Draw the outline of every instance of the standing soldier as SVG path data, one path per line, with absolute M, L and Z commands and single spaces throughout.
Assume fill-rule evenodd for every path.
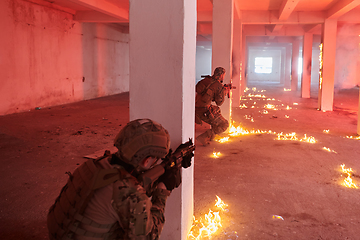
M 108 155 L 95 160 L 90 159 L 75 170 L 73 174 L 69 173 L 70 178 L 53 205 L 49 211 L 47 220 L 50 240 L 66 240 L 75 239 L 79 240 L 122 239 L 158 239 L 160 235 L 165 221 L 164 216 L 165 203 L 172 190 L 180 185 L 181 179 L 181 171 L 165 172 L 159 179 L 157 185 L 148 192 L 138 180 L 138 175 L 160 163 L 158 161 L 169 153 L 170 139 L 168 132 L 160 124 L 148 119 L 139 119 L 130 122 L 121 130 L 114 140 L 114 144 L 118 150 L 115 154 Z
M 225 87 L 222 83 L 224 79 L 225 73 L 225 69 L 221 67 L 217 67 L 214 71 L 214 74 L 211 76 L 207 76 L 199 82 L 197 83 L 196 88 L 195 112 L 196 122 L 198 124 L 202 124 L 202 120 L 203 121 L 211 125 L 211 129 L 208 130 L 200 135 L 196 139 L 199 141 L 205 146 L 214 138 L 216 134 L 219 134 L 223 132 L 228 128 L 229 124 L 228 122 L 221 114 L 220 106 L 222 105 L 225 99 L 225 95 L 228 94 L 229 89 Z M 211 105 L 213 100 L 217 105 Z

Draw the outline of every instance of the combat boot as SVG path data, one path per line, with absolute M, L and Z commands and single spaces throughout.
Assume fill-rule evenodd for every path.
M 208 130 L 197 137 L 196 140 L 200 142 L 203 146 L 207 146 L 214 137 L 215 135 L 211 129 Z

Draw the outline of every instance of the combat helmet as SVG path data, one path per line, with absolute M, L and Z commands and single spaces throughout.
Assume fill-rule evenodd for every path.
M 214 70 L 213 79 L 214 79 L 218 80 L 222 74 L 224 74 L 226 72 L 224 68 L 222 67 L 218 67 Z
M 162 158 L 166 156 L 169 151 L 170 145 L 170 137 L 166 129 L 164 128 L 158 123 L 149 119 L 138 119 L 131 121 L 119 132 L 115 138 L 114 142 L 114 146 L 118 149 L 118 154 L 120 155 L 121 159 L 134 166 L 137 167 L 142 160 L 148 156 L 152 156 Z

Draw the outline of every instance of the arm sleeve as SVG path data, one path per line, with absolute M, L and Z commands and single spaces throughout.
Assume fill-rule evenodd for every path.
M 217 90 L 215 96 L 215 102 L 217 106 L 221 106 L 223 103 L 225 99 L 225 89 L 222 84 L 220 84 L 217 86 Z
M 119 224 L 123 231 L 124 236 L 122 236 L 118 239 L 158 239 L 161 233 L 165 221 L 164 212 L 166 200 L 170 193 L 169 191 L 157 189 L 155 190 L 151 199 L 146 195 L 146 191 L 139 185 L 132 186 L 119 186 L 114 190 L 113 206 L 118 215 L 120 220 Z

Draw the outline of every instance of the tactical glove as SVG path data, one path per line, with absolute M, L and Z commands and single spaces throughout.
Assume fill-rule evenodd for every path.
M 190 154 L 184 156 L 182 161 L 181 164 L 183 168 L 187 168 L 191 166 L 191 160 L 194 155 L 192 151 Z M 182 144 L 176 149 L 175 154 L 177 151 L 181 151 L 181 149 L 189 147 L 185 144 Z
M 164 174 L 158 179 L 159 182 L 163 182 L 168 190 L 171 191 L 175 188 L 177 188 L 181 183 L 181 171 L 179 168 L 173 167 L 174 168 L 166 169 L 166 170 Z

